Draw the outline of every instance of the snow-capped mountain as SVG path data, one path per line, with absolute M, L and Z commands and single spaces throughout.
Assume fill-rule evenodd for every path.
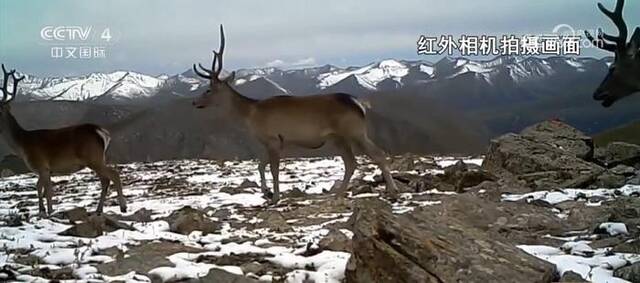
M 601 69 L 609 59 L 600 60 L 591 58 L 557 57 L 540 58 L 536 57 L 508 56 L 500 56 L 490 60 L 473 60 L 466 58 L 456 58 L 446 57 L 435 63 L 424 61 L 412 61 L 388 59 L 368 64 L 364 66 L 342 68 L 330 65 L 320 67 L 297 70 L 281 70 L 273 68 L 244 69 L 238 72 L 238 84 L 254 80 L 260 77 L 268 78 L 274 87 L 286 89 L 289 93 L 302 94 L 343 91 L 355 94 L 417 86 L 440 81 L 464 79 L 472 78 L 491 85 L 518 84 L 534 81 L 560 75 L 582 73 Z
M 110 73 L 92 73 L 87 75 L 75 77 L 51 78 L 40 78 L 29 75 L 25 75 L 25 80 L 21 83 L 20 88 L 21 93 L 25 94 L 30 100 L 58 100 L 77 101 L 92 100 L 100 98 L 109 98 L 115 100 L 128 100 L 149 97 L 156 93 L 158 88 L 162 86 L 167 79 L 160 76 L 160 78 L 133 72 L 117 71 Z
M 333 85 L 351 76 L 364 87 L 373 90 L 375 90 L 378 83 L 388 78 L 399 80 L 408 74 L 409 70 L 409 66 L 395 60 L 384 60 L 377 63 L 373 63 L 369 65 L 352 70 L 337 70 L 330 72 L 321 74 L 317 77 L 319 81 L 318 86 L 320 89 L 324 89 Z
M 476 60 L 446 57 L 436 62 L 386 59 L 361 66 L 354 66 L 342 68 L 331 65 L 291 70 L 284 70 L 272 67 L 265 68 L 241 69 L 237 71 L 235 85 L 249 96 L 263 98 L 275 95 L 302 95 L 318 93 L 343 92 L 359 95 L 379 91 L 392 91 L 407 88 L 425 88 L 430 84 L 453 84 L 457 89 L 462 85 L 468 85 L 473 88 L 489 86 L 511 87 L 551 78 L 571 77 L 580 74 L 603 71 L 610 59 L 602 59 L 563 57 L 551 57 L 545 58 L 513 56 L 500 56 L 490 60 Z M 170 95 L 189 96 L 208 84 L 190 69 L 180 74 L 153 76 L 132 72 L 120 71 L 109 73 L 92 73 L 84 76 L 56 78 L 40 78 L 28 75 L 20 87 L 23 94 L 30 100 L 93 100 L 104 99 L 123 102 L 152 97 L 164 87 Z

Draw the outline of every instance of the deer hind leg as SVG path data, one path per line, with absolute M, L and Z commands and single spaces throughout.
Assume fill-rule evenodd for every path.
M 100 176 L 99 179 L 100 179 L 101 187 L 101 192 L 96 212 L 98 215 L 102 214 L 105 201 L 106 197 L 108 194 L 108 192 L 110 184 L 110 179 L 106 177 Z
M 345 169 L 344 177 L 337 193 L 336 194 L 337 197 L 343 197 L 345 194 L 352 176 L 357 166 L 357 162 L 354 155 L 351 145 L 347 142 L 343 140 L 336 141 L 336 145 L 339 151 L 340 151 L 340 155 L 344 163 Z
M 268 141 L 266 144 L 268 158 L 273 181 L 273 195 L 271 201 L 274 204 L 278 202 L 280 198 L 279 185 L 279 170 L 280 154 L 282 146 L 281 138 Z
M 113 182 L 113 183 L 118 195 L 118 201 L 121 213 L 127 212 L 126 201 L 123 194 L 121 180 L 117 171 L 105 165 L 99 165 L 91 167 L 92 171 L 93 169 L 99 177 L 101 181 L 102 185 L 102 189 L 98 207 L 97 213 L 102 213 L 102 209 L 108 192 L 109 186 L 109 181 Z M 105 181 L 102 180 L 105 179 Z
M 45 180 L 43 177 L 43 175 L 39 175 L 39 176 L 38 180 L 36 184 L 36 188 L 38 199 L 39 213 L 41 217 L 45 217 L 47 214 L 44 204 L 44 196 Z
M 392 198 L 396 198 L 398 190 L 396 186 L 392 176 L 390 172 L 386 158 L 386 154 L 380 149 L 365 135 L 357 141 L 358 144 L 361 148 L 379 167 L 382 172 L 384 179 L 386 183 L 386 193 L 388 197 Z

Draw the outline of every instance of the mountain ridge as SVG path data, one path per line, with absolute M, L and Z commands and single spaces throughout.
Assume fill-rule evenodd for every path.
M 251 87 L 247 84 L 243 88 L 253 93 L 259 92 L 261 88 L 266 88 L 269 93 L 256 96 L 265 97 L 272 95 L 303 95 L 336 91 L 351 92 L 355 95 L 359 95 L 396 88 L 419 87 L 436 81 L 460 79 L 465 80 L 470 76 L 493 85 L 510 84 L 518 84 L 563 73 L 577 73 L 592 72 L 599 67 L 607 65 L 611 58 L 598 59 L 587 57 L 545 57 L 500 56 L 487 60 L 474 60 L 463 57 L 444 57 L 435 63 L 424 60 L 401 60 L 388 58 L 360 66 L 338 67 L 330 64 L 298 69 L 282 69 L 273 67 L 238 69 L 235 84 L 239 86 L 243 84 L 256 81 L 256 86 Z M 164 88 L 176 88 L 172 91 L 186 97 L 206 85 L 205 80 L 197 76 L 190 68 L 179 74 L 154 76 L 131 71 L 120 70 L 108 73 L 96 72 L 74 77 L 38 77 L 27 74 L 19 90 L 26 95 L 26 100 L 54 100 L 77 101 L 92 100 L 104 95 L 111 102 L 127 103 L 135 100 L 152 98 Z

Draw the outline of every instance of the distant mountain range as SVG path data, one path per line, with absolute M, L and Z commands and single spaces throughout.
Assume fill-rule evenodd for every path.
M 478 87 L 497 88 L 511 87 L 541 80 L 550 77 L 594 72 L 601 73 L 611 59 L 553 57 L 547 58 L 502 56 L 486 61 L 446 57 L 435 63 L 424 61 L 413 61 L 388 59 L 362 66 L 354 66 L 343 68 L 330 65 L 302 69 L 288 70 L 269 68 L 242 69 L 237 71 L 236 85 L 238 89 L 246 91 L 248 96 L 260 98 L 276 95 L 300 95 L 333 92 L 347 92 L 358 96 L 379 91 L 390 91 L 406 88 L 423 87 L 440 82 L 454 81 Z M 74 101 L 99 100 L 111 102 L 126 102 L 151 98 L 162 90 L 171 92 L 178 96 L 190 96 L 192 92 L 205 85 L 205 81 L 196 76 L 190 69 L 180 74 L 155 76 L 133 72 L 119 71 L 108 73 L 96 73 L 75 77 L 51 77 L 41 78 L 29 75 L 21 85 L 21 92 L 30 100 L 57 100 Z
M 552 57 L 547 58 L 503 56 L 488 60 L 473 60 L 466 58 L 444 58 L 436 62 L 387 59 L 362 66 L 340 67 L 331 65 L 309 68 L 289 70 L 274 68 L 237 69 L 235 88 L 245 95 L 260 99 L 276 95 L 303 95 L 334 92 L 345 92 L 367 101 L 370 106 L 367 117 L 372 138 L 389 153 L 470 153 L 483 152 L 490 139 L 505 132 L 516 131 L 537 122 L 551 118 L 563 120 L 589 134 L 594 134 L 640 120 L 640 96 L 632 96 L 610 108 L 604 108 L 591 97 L 594 90 L 606 74 L 611 59 Z M 191 98 L 200 94 L 208 82 L 198 77 L 189 69 L 179 74 L 152 76 L 129 71 L 120 71 L 106 74 L 94 73 L 83 76 L 59 78 L 40 78 L 28 75 L 21 87 L 22 94 L 13 108 L 18 120 L 28 129 L 58 127 L 83 122 L 99 123 L 110 129 L 114 136 L 110 159 L 121 162 L 189 158 L 246 158 L 260 156 L 262 150 L 236 121 L 230 121 L 221 109 L 213 107 L 198 111 L 191 104 Z M 0 142 L 0 157 L 8 152 Z

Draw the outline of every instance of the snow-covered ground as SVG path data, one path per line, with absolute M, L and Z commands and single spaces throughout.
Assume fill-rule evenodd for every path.
M 0 222 L 18 215 L 29 215 L 28 220 L 14 227 L 0 226 L 0 266 L 6 265 L 19 273 L 18 280 L 34 282 L 48 282 L 36 270 L 58 270 L 71 267 L 74 278 L 86 281 L 107 281 L 148 282 L 152 275 L 167 281 L 183 278 L 197 278 L 205 275 L 214 267 L 236 274 L 242 274 L 266 281 L 276 279 L 280 274 L 248 274 L 239 266 L 202 262 L 196 259 L 211 256 L 215 257 L 244 254 L 256 255 L 287 272 L 281 276 L 287 282 L 306 282 L 307 278 L 319 282 L 341 282 L 350 253 L 327 250 L 311 255 L 307 253 L 335 226 L 346 222 L 351 214 L 349 210 L 333 210 L 327 203 L 335 203 L 335 196 L 328 192 L 343 173 L 343 164 L 339 158 L 310 158 L 284 161 L 281 167 L 281 190 L 285 195 L 284 204 L 268 207 L 257 187 L 239 187 L 247 180 L 259 183 L 256 161 L 234 161 L 220 162 L 200 160 L 167 161 L 151 163 L 132 163 L 119 166 L 128 206 L 128 216 L 141 209 L 152 211 L 152 222 L 122 221 L 133 226 L 134 230 L 121 229 L 93 238 L 86 238 L 58 235 L 72 226 L 68 220 L 56 217 L 42 219 L 37 217 L 37 201 L 35 189 L 36 175 L 28 174 L 0 179 Z M 170 263 L 141 273 L 133 271 L 120 274 L 101 274 L 101 265 L 112 263 L 117 259 L 104 251 L 111 249 L 120 250 L 126 259 L 131 248 L 151 242 L 175 242 L 187 247 L 198 248 L 199 252 L 179 252 L 166 256 Z M 54 211 L 65 212 L 77 207 L 95 210 L 99 192 L 99 182 L 88 169 L 72 175 L 55 177 Z M 187 235 L 170 232 L 168 222 L 161 219 L 186 206 L 206 210 L 211 219 L 221 223 L 221 229 L 215 233 L 205 235 L 197 230 Z M 409 212 L 413 207 L 438 204 L 438 201 L 412 200 L 413 194 L 402 194 L 402 200 L 394 205 L 394 213 Z M 283 231 L 261 224 L 267 221 L 261 212 L 289 214 L 286 223 L 292 227 Z M 353 179 L 371 179 L 380 171 L 366 160 L 359 159 L 360 166 Z M 107 200 L 105 213 L 121 214 L 115 200 L 115 191 Z M 287 198 L 286 194 L 296 189 L 309 195 L 302 198 Z M 433 190 L 419 194 L 421 198 L 444 193 Z M 231 214 L 223 221 L 216 216 L 218 211 L 227 211 Z M 24 257 L 37 257 L 37 264 L 25 264 Z M 379 190 L 355 197 L 378 197 Z M 349 239 L 353 235 L 348 229 L 339 229 Z
M 596 237 L 589 231 L 575 231 L 574 236 L 566 237 L 559 237 L 548 234 L 548 237 L 564 241 L 564 245 L 557 247 L 538 245 L 523 245 L 517 246 L 530 254 L 556 265 L 557 270 L 560 275 L 572 270 L 583 278 L 591 282 L 602 283 L 629 282 L 613 276 L 614 270 L 629 264 L 640 261 L 640 255 L 627 253 L 613 253 L 611 247 L 594 249 L 589 246 Z M 558 204 L 564 202 L 575 201 L 584 202 L 584 206 L 600 206 L 604 200 L 611 200 L 620 196 L 640 196 L 640 186 L 634 185 L 627 185 L 617 189 L 597 189 L 593 190 L 581 189 L 567 189 L 551 191 L 540 191 L 524 194 L 502 195 L 503 201 L 542 201 L 552 204 Z M 604 222 L 596 226 L 612 236 L 628 234 L 628 229 L 624 223 Z M 558 212 L 557 216 L 564 219 L 568 216 L 562 212 Z M 590 202 L 593 197 L 601 200 L 597 202 Z
M 322 239 L 333 230 L 350 239 L 354 234 L 345 225 L 351 214 L 348 203 L 337 199 L 328 191 L 342 178 L 343 164 L 339 158 L 302 158 L 285 160 L 281 166 L 281 187 L 284 197 L 279 205 L 268 205 L 255 185 L 247 184 L 247 180 L 259 183 L 256 161 L 225 161 L 187 160 L 119 165 L 128 206 L 128 213 L 120 214 L 114 191 L 108 198 L 104 213 L 129 216 L 142 209 L 151 210 L 151 221 L 121 220 L 134 229 L 120 229 L 91 238 L 60 235 L 73 225 L 64 217 L 37 218 L 37 200 L 34 188 L 36 176 L 28 174 L 0 179 L 0 264 L 17 273 L 19 281 L 47 282 L 45 274 L 66 269 L 73 275 L 60 282 L 108 282 L 112 281 L 149 282 L 151 276 L 165 281 L 203 277 L 215 268 L 265 281 L 280 280 L 287 282 L 342 282 L 350 253 L 337 250 L 317 249 Z M 610 253 L 607 248 L 591 249 L 588 232 L 584 230 L 580 236 L 561 238 L 566 243 L 559 247 L 524 245 L 518 246 L 524 251 L 555 264 L 561 273 L 571 270 L 594 282 L 625 282 L 612 276 L 615 268 L 640 260 L 637 254 Z M 99 193 L 99 182 L 90 171 L 84 170 L 75 174 L 53 178 L 56 184 L 54 211 L 63 212 L 80 207 L 94 211 Z M 503 196 L 503 201 L 544 200 L 553 204 L 597 195 L 605 200 L 621 195 L 638 195 L 640 186 L 626 186 L 617 190 L 568 190 Z M 134 256 L 136 247 L 146 248 L 150 243 L 169 244 L 184 248 L 163 255 L 165 262 L 140 271 L 129 270 L 115 274 L 105 267 Z M 207 217 L 221 226 L 213 234 L 194 231 L 187 235 L 171 232 L 165 217 L 187 206 L 206 211 Z M 405 213 L 417 207 L 437 205 L 456 193 L 432 189 L 417 193 L 405 193 L 392 205 L 394 213 Z M 425 169 L 417 174 L 438 174 L 461 159 L 468 164 L 482 165 L 482 158 L 437 157 L 429 160 L 441 169 Z M 360 165 L 353 179 L 372 183 L 380 171 L 367 160 L 359 158 Z M 623 223 L 601 223 L 599 227 L 612 235 L 628 233 Z M 372 191 L 348 198 L 378 197 L 385 186 L 381 184 Z M 257 274 L 244 266 L 256 262 L 269 267 Z M 18 216 L 24 217 L 19 225 L 10 225 L 7 221 Z M 279 214 L 282 222 L 270 218 Z M 217 260 L 235 257 L 235 261 Z M 599 205 L 586 201 L 584 205 Z

